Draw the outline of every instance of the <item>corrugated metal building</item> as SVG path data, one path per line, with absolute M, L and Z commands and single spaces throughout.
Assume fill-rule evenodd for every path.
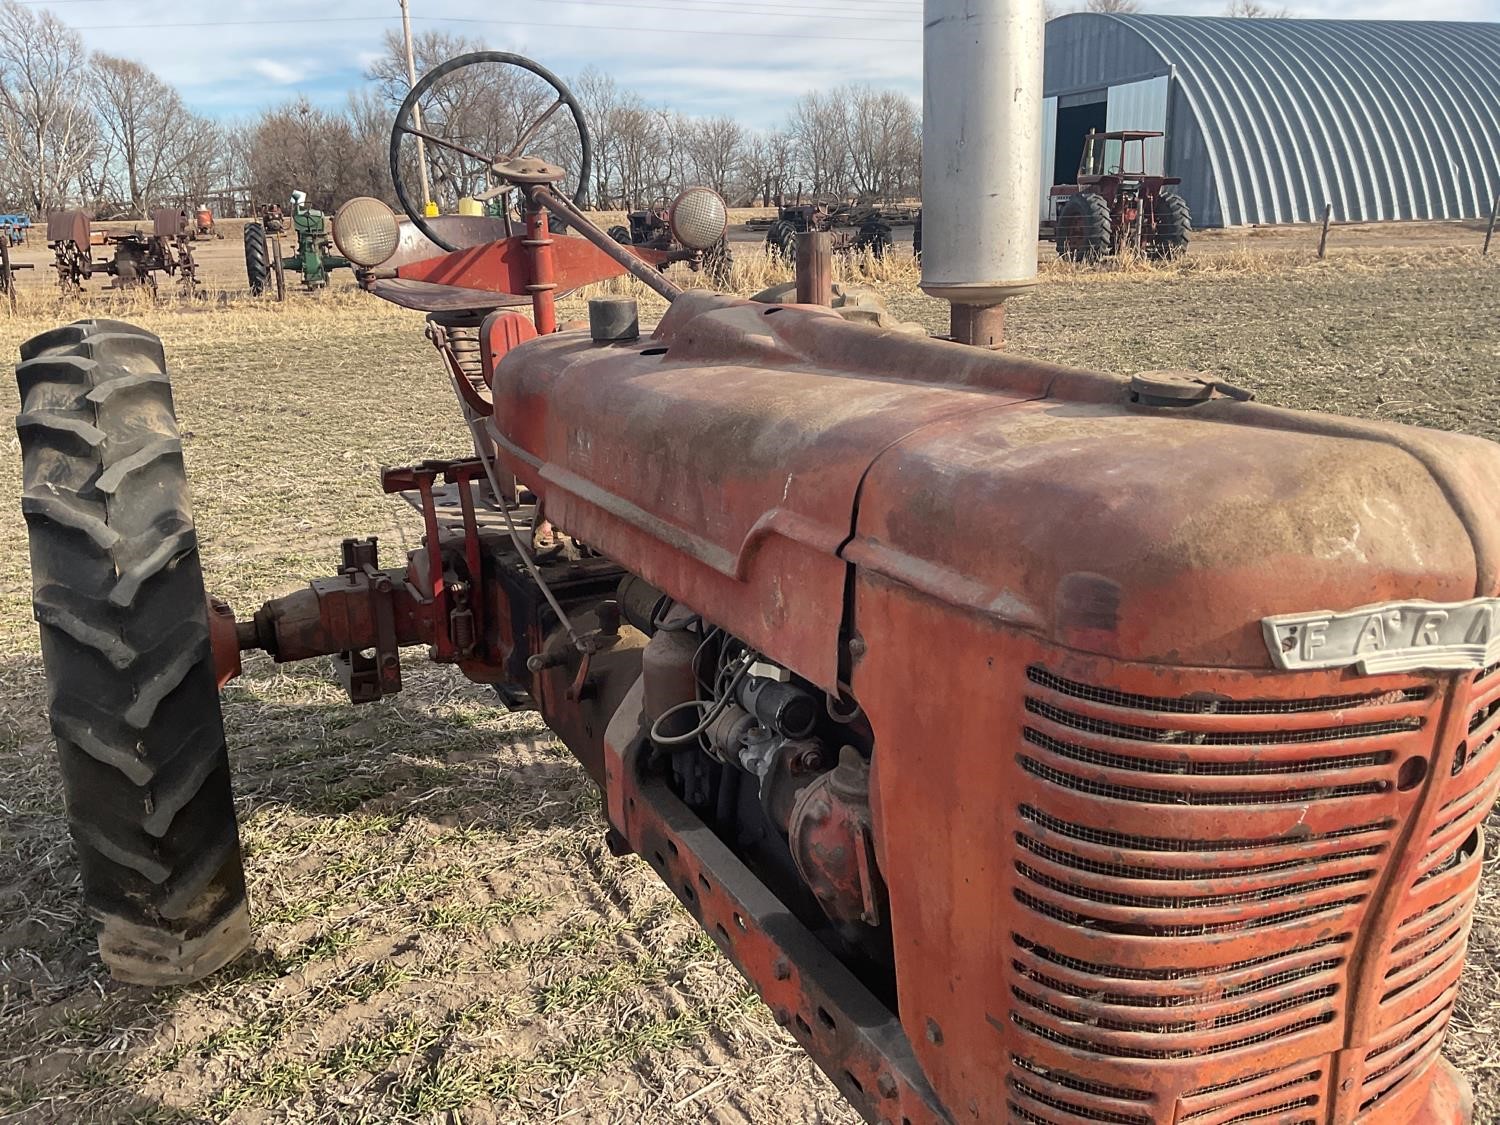
M 1184 180 L 1181 190 L 1199 227 L 1318 221 L 1329 202 L 1336 220 L 1451 219 L 1487 216 L 1500 186 L 1500 25 L 1482 23 L 1252 19 L 1078 13 L 1051 20 L 1046 31 L 1043 206 L 1051 184 L 1074 182 L 1083 137 L 1090 128 L 1163 130 L 1167 135 L 1147 156 Z

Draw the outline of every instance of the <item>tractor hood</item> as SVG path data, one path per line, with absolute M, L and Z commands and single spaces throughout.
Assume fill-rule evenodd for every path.
M 1261 623 L 1268 616 L 1414 600 L 1450 603 L 1500 593 L 1500 540 L 1492 499 L 1500 493 L 1500 446 L 1472 437 L 1276 409 L 1214 395 L 1189 405 L 1166 405 L 1128 380 L 848 323 L 828 311 L 692 293 L 677 299 L 650 340 L 601 346 L 574 332 L 538 339 L 507 353 L 495 372 L 492 432 L 504 461 L 541 496 L 553 522 L 690 606 L 714 610 L 716 622 L 831 690 L 838 678 L 840 629 L 848 627 L 868 644 L 916 642 L 882 635 L 881 621 L 844 622 L 848 567 L 1067 646 L 1127 660 L 1256 669 L 1273 667 Z

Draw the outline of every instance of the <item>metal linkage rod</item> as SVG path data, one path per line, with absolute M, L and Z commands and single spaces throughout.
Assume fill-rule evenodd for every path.
M 529 198 L 535 203 L 562 217 L 585 238 L 643 283 L 671 303 L 685 291 L 670 281 L 655 268 L 637 257 L 598 229 L 580 209 L 557 195 L 544 185 L 537 185 L 527 189 Z

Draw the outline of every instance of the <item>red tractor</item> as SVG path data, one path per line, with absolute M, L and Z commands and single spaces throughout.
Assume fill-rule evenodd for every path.
M 558 189 L 563 167 L 503 150 L 488 171 L 524 199 L 520 230 L 483 218 L 428 219 L 394 172 L 407 223 L 374 199 L 346 204 L 334 228 L 365 289 L 425 312 L 474 442 L 451 459 L 385 469 L 379 486 L 419 507 L 426 534 L 404 559 L 381 559 L 374 538 L 346 539 L 336 571 L 240 616 L 204 593 L 163 347 L 150 333 L 118 322 L 81 320 L 22 346 L 20 429 L 35 595 L 69 815 L 104 959 L 120 979 L 161 985 L 203 978 L 247 948 L 250 929 L 218 692 L 250 649 L 284 662 L 331 657 L 355 703 L 400 691 L 403 660 L 420 653 L 542 715 L 599 786 L 608 846 L 651 867 L 870 1123 L 1275 1122 L 1456 1125 L 1471 1121 L 1466 1085 L 1438 1053 L 1454 1007 L 1482 867 L 1480 825 L 1500 786 L 1500 447 L 1472 437 L 1273 408 L 1209 377 L 1158 373 L 1125 378 L 848 322 L 829 309 L 682 290 L 659 271 L 660 253 L 617 244 Z M 642 328 L 628 298 L 592 300 L 587 324 L 558 322 L 558 295 L 630 273 L 670 302 L 659 324 Z M 677 242 L 700 251 L 717 244 L 727 220 L 716 194 L 688 190 L 669 209 Z M 500 59 L 547 79 L 579 126 L 585 184 L 590 148 L 579 105 L 556 77 L 521 57 L 487 52 L 439 68 Z M 429 74 L 399 109 L 395 140 L 406 135 Z M 936 271 L 947 240 L 930 238 L 925 266 Z
M 1073 262 L 1089 263 L 1124 253 L 1142 253 L 1152 259 L 1172 259 L 1186 251 L 1192 232 L 1190 209 L 1180 196 L 1164 189 L 1181 183 L 1180 178 L 1146 173 L 1145 141 L 1165 136 L 1153 131 L 1090 132 L 1085 140 L 1076 183 L 1052 188 L 1053 234 L 1058 255 Z

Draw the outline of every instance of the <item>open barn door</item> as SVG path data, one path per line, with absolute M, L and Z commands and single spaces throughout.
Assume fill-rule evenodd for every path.
M 1140 130 L 1166 132 L 1170 78 L 1164 75 L 1155 78 L 1109 87 L 1107 101 L 1107 131 Z M 1148 139 L 1145 143 L 1145 171 L 1149 174 L 1164 175 L 1165 151 L 1165 137 Z
M 1050 219 L 1051 189 L 1056 181 L 1054 175 L 1058 137 L 1058 99 L 1054 96 L 1043 99 L 1041 140 L 1042 146 L 1040 193 L 1040 219 L 1044 222 Z

